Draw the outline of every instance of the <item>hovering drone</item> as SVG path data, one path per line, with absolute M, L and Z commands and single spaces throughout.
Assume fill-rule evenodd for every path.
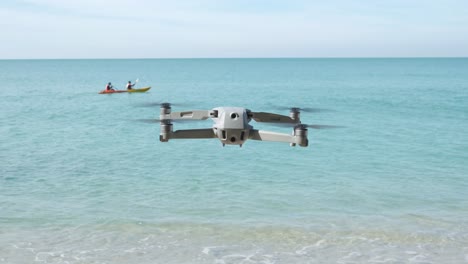
M 240 107 L 217 107 L 210 110 L 195 110 L 176 112 L 171 112 L 171 103 L 162 103 L 160 106 L 160 118 L 156 120 L 160 122 L 160 142 L 167 142 L 172 139 L 199 139 L 218 138 L 221 142 L 223 146 L 228 145 L 239 145 L 240 147 L 249 139 L 253 140 L 283 142 L 288 143 L 292 146 L 298 145 L 304 148 L 308 146 L 308 128 L 320 129 L 325 128 L 331 128 L 334 126 L 314 125 L 310 125 L 302 124 L 300 120 L 300 108 L 291 108 L 289 116 L 265 112 L 254 112 L 248 109 Z M 214 124 L 211 128 L 179 130 L 173 131 L 173 123 L 182 120 L 205 120 L 209 118 L 213 119 Z M 252 125 L 249 124 L 252 119 L 258 122 L 284 124 L 290 124 L 293 128 L 292 134 L 279 133 L 254 129 Z

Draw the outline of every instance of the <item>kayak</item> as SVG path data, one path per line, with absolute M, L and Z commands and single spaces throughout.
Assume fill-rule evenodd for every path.
M 131 93 L 135 92 L 140 93 L 140 92 L 144 92 L 148 91 L 151 87 L 145 87 L 141 88 L 137 88 L 129 90 L 126 91 Z
M 147 91 L 152 87 L 144 87 L 142 88 L 137 88 L 129 90 L 103 90 L 98 93 L 100 94 L 104 94 L 121 93 L 142 93 Z

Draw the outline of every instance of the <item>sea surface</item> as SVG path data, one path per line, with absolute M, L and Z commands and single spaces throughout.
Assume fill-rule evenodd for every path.
M 418 59 L 156 59 L 134 60 L 0 60 L 0 242 L 0 263 L 139 263 L 468 263 L 468 58 L 422 58 Z M 287 107 L 315 107 L 329 110 L 316 113 L 300 113 L 303 123 L 343 126 L 338 129 L 309 130 L 309 148 L 291 147 L 286 143 L 248 141 L 242 146 L 224 146 L 216 139 L 159 141 L 159 124 L 140 123 L 138 119 L 158 118 L 160 107 L 140 107 L 146 103 L 173 102 L 173 111 L 233 106 L 288 115 Z M 108 81 L 123 89 L 127 81 L 138 79 L 137 87 L 151 86 L 149 93 L 98 95 Z M 174 124 L 175 129 L 211 128 L 211 120 Z M 253 122 L 254 128 L 289 133 L 292 129 Z

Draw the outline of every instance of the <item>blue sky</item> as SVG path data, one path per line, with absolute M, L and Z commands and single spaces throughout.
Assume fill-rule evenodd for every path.
M 2 35 L 0 47 L 0 59 L 59 58 L 201 58 L 252 57 L 468 57 L 468 0 L 372 0 L 330 0 L 326 1 L 304 0 L 178 0 L 170 1 L 148 0 L 1 0 L 0 5 L 0 31 Z

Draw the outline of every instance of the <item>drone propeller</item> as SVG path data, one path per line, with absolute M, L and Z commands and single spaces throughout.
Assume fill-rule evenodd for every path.
M 297 107 L 294 107 L 290 108 L 291 111 L 296 109 L 301 112 L 315 113 L 320 112 L 324 112 L 331 111 L 330 109 L 318 108 L 304 107 L 306 108 Z
M 344 126 L 326 125 L 313 124 L 295 123 L 269 123 L 267 124 L 272 125 L 278 127 L 298 127 L 316 129 L 327 129 L 344 128 Z
M 324 112 L 333 111 L 329 109 L 320 108 L 304 107 L 292 107 L 278 106 L 274 106 L 275 109 L 285 111 L 287 110 L 293 112 L 304 112 L 313 113 Z
M 137 107 L 159 107 L 163 105 L 170 106 L 168 107 L 172 106 L 185 107 L 190 107 L 190 104 L 186 103 L 171 103 L 160 101 L 162 102 L 149 102 L 141 103 L 134 105 Z
M 131 120 L 134 121 L 144 123 L 149 123 L 153 124 L 155 123 L 159 123 L 162 121 L 166 120 L 170 120 L 171 123 L 180 123 L 194 121 L 199 121 L 195 119 L 161 119 L 153 118 L 149 118 L 147 119 L 135 119 Z
M 309 124 L 299 124 L 295 126 L 298 127 L 308 128 L 315 129 L 330 129 L 341 128 L 345 128 L 342 126 L 327 125 Z
M 144 123 L 158 123 L 161 121 L 157 119 L 132 119 L 132 121 Z

